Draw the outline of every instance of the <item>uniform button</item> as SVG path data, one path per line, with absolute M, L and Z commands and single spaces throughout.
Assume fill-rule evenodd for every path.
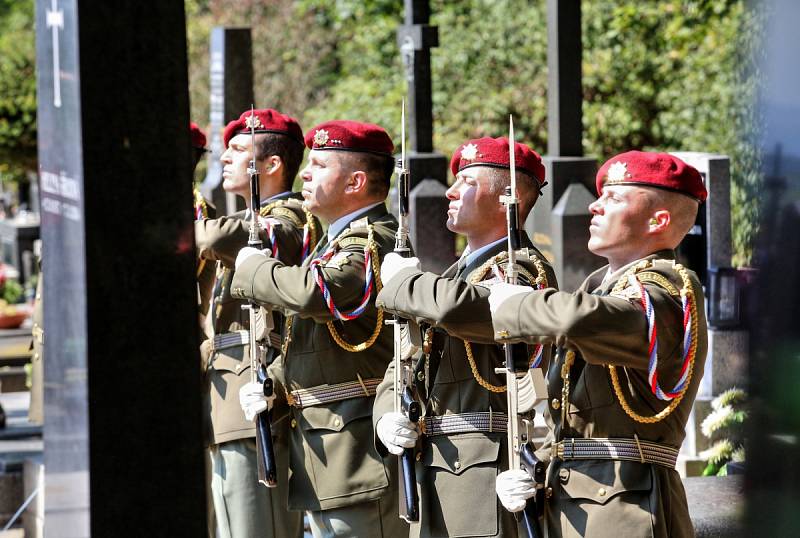
M 559 409 L 561 405 L 560 400 L 556 399 L 558 398 L 553 398 L 551 402 L 551 407 L 552 405 L 553 409 L 557 410 Z
M 553 488 L 551 487 L 547 487 L 545 491 L 545 497 L 546 499 L 550 499 L 553 495 Z
M 296 428 L 297 424 L 297 423 L 296 419 L 292 419 L 290 425 L 292 429 Z
M 237 364 L 235 368 L 236 372 L 239 372 L 241 370 L 242 366 L 241 364 Z
M 417 378 L 419 381 L 423 381 L 425 377 L 424 372 L 421 372 L 421 371 L 417 373 Z
M 457 470 L 461 468 L 461 464 L 460 461 L 456 460 L 454 464 L 454 468 Z
M 341 420 L 338 418 L 337 417 L 334 421 L 334 425 L 335 427 L 339 427 L 341 424 Z
M 601 497 L 606 495 L 606 489 L 604 488 L 600 488 L 598 491 L 598 495 L 601 496 Z

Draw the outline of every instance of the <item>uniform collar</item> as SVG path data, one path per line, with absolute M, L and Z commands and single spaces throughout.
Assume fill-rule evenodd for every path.
M 590 288 L 596 291 L 601 289 L 605 290 L 615 285 L 625 272 L 633 266 L 641 261 L 646 260 L 662 259 L 673 260 L 676 258 L 674 250 L 669 249 L 665 249 L 653 253 L 649 255 L 631 262 L 613 272 L 610 271 L 610 266 L 606 266 L 594 272 L 587 278 L 587 282 L 590 284 Z M 602 278 L 598 280 L 601 274 Z
M 383 205 L 383 200 L 358 209 L 338 219 L 329 225 L 328 230 L 328 241 L 331 241 L 337 237 L 347 226 L 350 222 L 380 205 Z

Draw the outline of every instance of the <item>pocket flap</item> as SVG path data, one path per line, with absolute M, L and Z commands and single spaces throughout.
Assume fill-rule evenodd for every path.
M 475 433 L 457 437 L 451 436 L 439 436 L 427 438 L 428 450 L 424 451 L 423 463 L 427 466 L 443 469 L 455 475 L 459 475 L 469 468 L 479 464 L 490 463 L 497 463 L 500 449 L 500 441 L 490 438 L 483 434 Z
M 354 420 L 372 416 L 372 408 L 373 398 L 353 398 L 336 402 L 322 406 L 315 406 L 303 408 L 300 412 L 302 430 L 322 429 L 339 432 L 348 424 Z
M 586 499 L 601 504 L 605 504 L 615 496 L 621 493 L 631 491 L 650 491 L 652 487 L 651 465 L 628 461 L 600 460 L 590 461 L 571 461 L 562 465 L 554 479 L 558 480 L 567 496 L 573 499 Z
M 249 372 L 250 368 L 249 345 L 239 345 L 241 346 L 230 347 L 223 350 L 219 350 L 214 352 L 213 360 L 211 365 L 213 369 L 220 371 L 227 371 L 239 375 L 245 372 Z

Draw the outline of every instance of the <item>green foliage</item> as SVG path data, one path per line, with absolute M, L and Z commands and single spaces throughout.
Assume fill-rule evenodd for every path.
M 727 463 L 731 461 L 744 461 L 744 424 L 748 415 L 747 408 L 747 394 L 743 390 L 734 387 L 725 391 L 715 398 L 711 403 L 712 410 L 701 424 L 701 430 L 704 435 L 714 441 L 711 447 L 699 455 L 707 461 L 707 465 L 703 472 L 703 476 L 725 476 L 727 472 Z
M 34 4 L 32 0 L 1 0 L 0 5 L 0 176 L 3 180 L 24 181 L 26 171 L 36 170 L 36 87 L 35 64 L 35 37 L 33 32 Z

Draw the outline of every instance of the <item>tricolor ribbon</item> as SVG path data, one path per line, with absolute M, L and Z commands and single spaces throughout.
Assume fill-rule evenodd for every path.
M 679 380 L 670 391 L 664 392 L 658 383 L 657 332 L 655 321 L 654 308 L 649 294 L 638 278 L 634 275 L 629 275 L 629 284 L 639 289 L 640 297 L 640 302 L 644 310 L 648 325 L 648 352 L 649 356 L 648 373 L 648 383 L 652 392 L 660 399 L 664 401 L 669 401 L 680 395 L 685 388 L 690 360 L 691 336 L 691 312 L 687 295 L 683 295 L 682 302 L 684 334 L 683 343 L 683 363 Z
M 342 313 L 335 305 L 329 289 L 325 281 L 321 265 L 331 259 L 336 248 L 331 248 L 320 257 L 311 261 L 309 265 L 317 285 L 322 292 L 327 306 L 332 315 L 339 320 L 352 320 L 360 316 L 364 311 L 369 303 L 374 285 L 374 273 L 372 263 L 372 254 L 368 244 L 364 249 L 366 274 L 363 298 L 358 306 L 350 312 Z

